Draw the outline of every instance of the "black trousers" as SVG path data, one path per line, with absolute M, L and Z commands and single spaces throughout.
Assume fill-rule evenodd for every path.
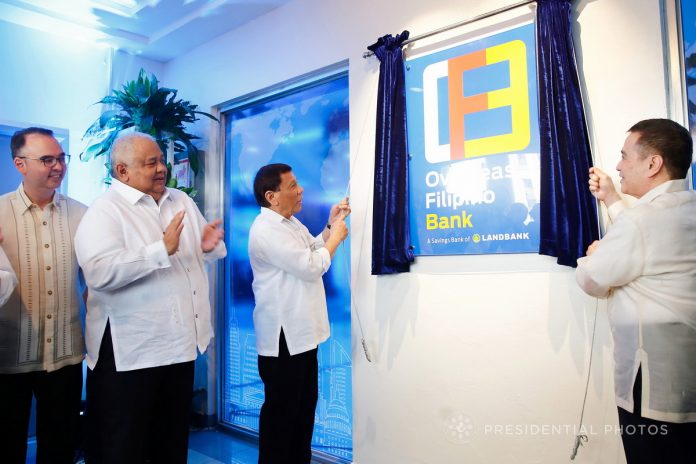
M 649 419 L 641 416 L 641 394 L 642 376 L 640 368 L 633 388 L 634 412 L 630 413 L 622 408 L 618 407 L 622 440 L 628 464 L 696 464 L 696 446 L 694 442 L 696 438 L 696 423 L 671 423 Z
M 311 445 L 318 394 L 318 372 L 317 349 L 291 356 L 289 353 L 283 331 L 281 329 L 279 357 L 258 356 L 259 373 L 265 388 L 265 398 L 260 415 L 259 450 L 259 464 L 309 464 L 311 460 Z
M 194 361 L 164 366 L 120 372 L 116 372 L 110 328 L 108 324 L 101 344 L 97 366 L 87 374 L 87 463 L 102 464 L 138 464 L 143 463 L 186 464 L 187 459 L 194 370 Z
M 44 371 L 16 374 L 0 374 L 0 460 L 7 464 L 24 464 L 26 457 L 28 428 L 31 410 L 32 396 L 36 396 L 36 414 L 37 464 L 73 464 L 78 439 L 77 434 L 83 382 L 82 364 L 78 363 L 49 373 Z

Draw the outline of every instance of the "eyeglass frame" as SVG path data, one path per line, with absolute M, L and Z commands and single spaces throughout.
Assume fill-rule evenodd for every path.
M 24 159 L 40 161 L 43 163 L 44 167 L 51 168 L 55 166 L 59 163 L 65 166 L 70 162 L 70 155 L 63 153 L 56 156 L 51 156 L 47 155 L 37 158 L 28 157 L 24 156 L 17 156 L 17 158 Z

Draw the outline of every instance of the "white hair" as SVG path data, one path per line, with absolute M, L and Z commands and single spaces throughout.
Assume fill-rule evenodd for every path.
M 130 132 L 118 136 L 112 145 L 110 155 L 110 159 L 113 177 L 118 177 L 115 168 L 117 163 L 122 163 L 128 165 L 132 164 L 134 156 L 137 152 L 136 144 L 143 140 L 149 140 L 157 144 L 157 142 L 155 138 L 148 134 L 140 132 Z

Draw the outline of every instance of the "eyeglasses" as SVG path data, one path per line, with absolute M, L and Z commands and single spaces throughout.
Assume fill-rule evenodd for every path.
M 62 154 L 56 157 L 50 156 L 43 156 L 38 158 L 24 157 L 20 156 L 17 158 L 32 160 L 41 161 L 45 167 L 50 167 L 48 168 L 54 167 L 57 163 L 61 163 L 62 165 L 66 165 L 70 160 L 70 155 Z

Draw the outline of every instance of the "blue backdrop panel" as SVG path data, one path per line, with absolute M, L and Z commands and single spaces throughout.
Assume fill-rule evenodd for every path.
M 344 198 L 349 176 L 349 138 L 348 77 L 343 75 L 334 79 L 237 108 L 226 113 L 226 164 L 227 168 L 225 229 L 228 254 L 225 263 L 225 317 L 222 397 L 223 401 L 222 420 L 229 425 L 258 433 L 260 407 L 263 402 L 263 385 L 258 375 L 256 350 L 252 316 L 254 301 L 251 285 L 252 275 L 248 257 L 248 231 L 259 210 L 253 196 L 253 178 L 258 169 L 265 164 L 282 162 L 290 165 L 304 191 L 303 210 L 296 215 L 315 235 L 324 229 L 331 205 Z M 349 252 L 347 240 L 336 254 L 324 281 L 328 301 L 331 337 L 319 347 L 319 396 L 313 442 L 314 448 L 349 461 L 352 457 L 351 335 L 350 327 Z
M 685 64 L 688 112 L 689 116 L 689 127 L 693 136 L 696 131 L 696 2 L 683 0 L 681 2 L 681 10 L 684 54 Z M 692 179 L 694 188 L 696 189 L 696 164 L 692 164 Z

